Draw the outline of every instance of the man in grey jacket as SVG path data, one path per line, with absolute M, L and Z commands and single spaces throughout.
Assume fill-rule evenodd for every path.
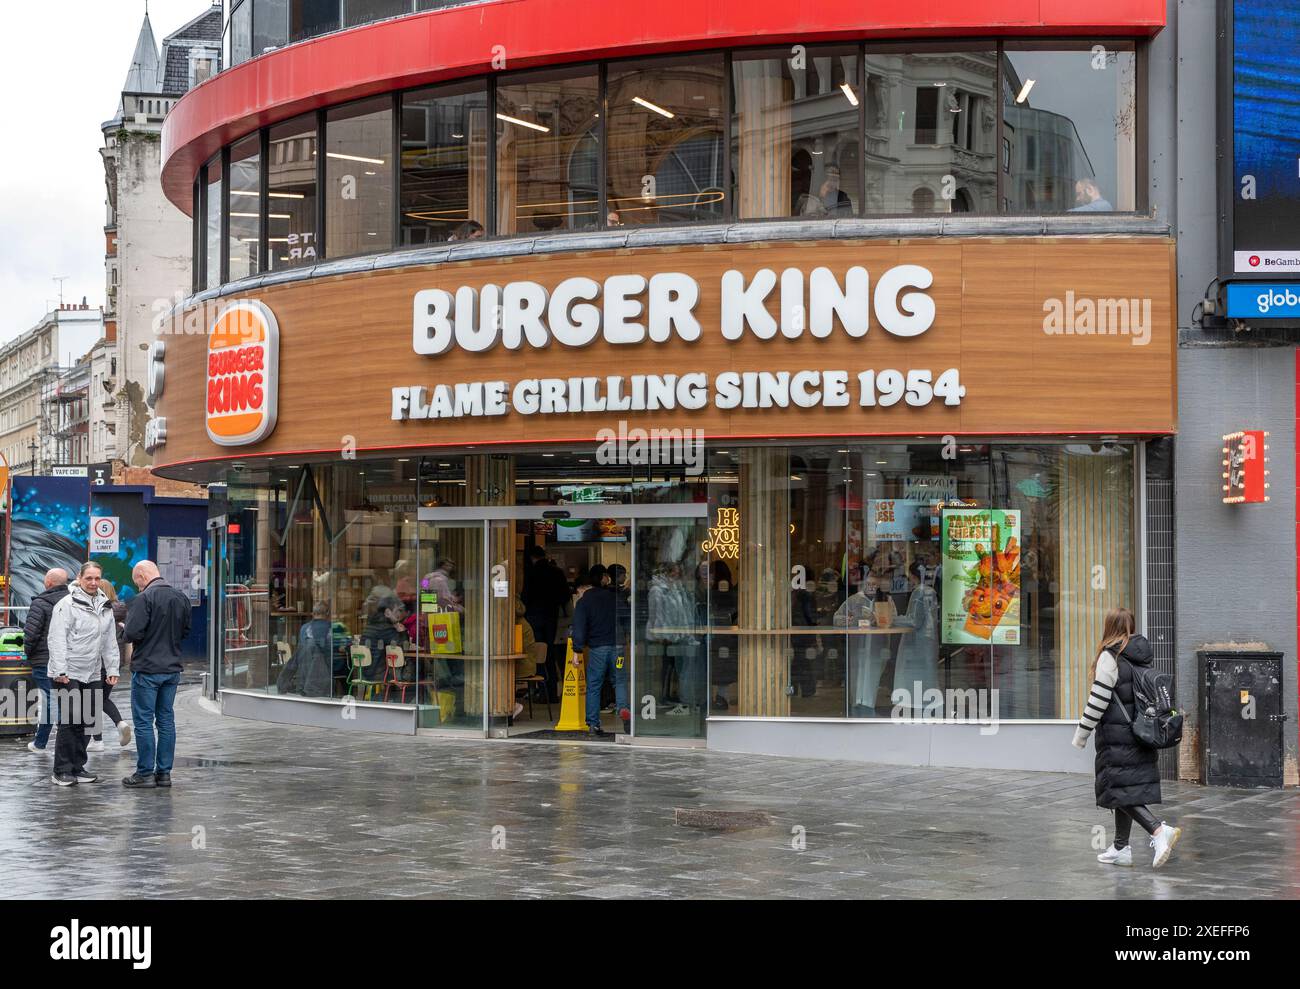
M 82 566 L 77 581 L 70 586 L 69 593 L 56 604 L 51 615 L 47 641 L 49 653 L 48 676 L 57 685 L 60 696 L 58 728 L 52 782 L 60 786 L 97 782 L 97 777 L 85 770 L 88 737 L 97 727 L 102 688 L 99 681 L 101 665 L 110 686 L 117 683 L 120 668 L 115 621 L 110 603 L 100 587 L 102 573 L 98 564 L 88 562 Z

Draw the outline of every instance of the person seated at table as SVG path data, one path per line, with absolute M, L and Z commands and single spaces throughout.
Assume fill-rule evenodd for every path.
M 293 658 L 297 672 L 297 692 L 309 697 L 329 697 L 331 693 L 331 682 L 334 674 L 333 659 L 334 632 L 330 617 L 330 606 L 328 601 L 319 600 L 313 604 L 311 620 L 305 623 L 299 633 L 297 650 Z
M 388 679 L 386 660 L 386 646 L 393 645 L 408 647 L 409 642 L 404 623 L 406 612 L 399 598 L 394 593 L 378 598 L 367 617 L 365 625 L 361 634 L 361 643 L 371 649 L 372 665 L 366 673 L 366 679 Z M 408 662 L 396 672 L 399 680 L 413 681 L 415 677 L 415 663 Z
M 456 593 L 454 580 L 456 569 L 455 562 L 449 558 L 444 557 L 439 560 L 435 569 L 424 577 L 422 583 L 424 590 L 432 592 L 436 595 L 437 608 L 439 612 L 449 612 L 464 613 L 464 607 L 459 594 Z

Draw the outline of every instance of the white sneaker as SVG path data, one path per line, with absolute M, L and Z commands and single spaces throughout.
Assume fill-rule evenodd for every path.
M 119 740 L 120 746 L 124 747 L 130 744 L 132 739 L 132 724 L 123 721 L 116 724 L 119 734 Z
M 1153 849 L 1153 868 L 1159 868 L 1167 862 L 1181 836 L 1181 828 L 1169 826 L 1166 822 L 1162 822 L 1161 826 L 1151 838 L 1150 844 Z
M 1100 863 L 1126 867 L 1132 867 L 1132 847 L 1127 845 L 1122 849 L 1116 849 L 1113 844 L 1104 852 L 1098 855 L 1097 859 Z
M 28 751 L 35 753 L 46 753 L 49 749 L 36 746 L 34 742 L 28 742 L 27 747 Z
M 667 716 L 682 716 L 689 715 L 690 712 L 688 708 L 679 704 L 665 712 Z
M 512 715 L 513 718 L 517 719 L 522 713 L 524 709 L 524 705 L 521 703 L 516 703 Z
M 102 751 L 106 748 L 102 739 L 97 740 L 93 739 L 87 743 L 87 751 Z

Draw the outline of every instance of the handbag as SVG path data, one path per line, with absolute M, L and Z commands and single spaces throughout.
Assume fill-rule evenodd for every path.
M 1183 734 L 1184 712 L 1173 707 L 1171 686 L 1173 678 L 1171 674 L 1158 674 L 1148 670 L 1140 671 L 1129 662 L 1134 696 L 1135 716 L 1130 716 L 1126 707 L 1116 694 L 1113 698 L 1138 742 L 1147 747 L 1155 749 L 1169 748 L 1179 744 Z

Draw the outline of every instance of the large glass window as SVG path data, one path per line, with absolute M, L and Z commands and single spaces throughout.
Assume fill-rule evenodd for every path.
M 206 167 L 205 212 L 205 287 L 214 288 L 222 284 L 222 247 L 221 224 L 222 196 L 222 173 L 221 156 L 217 154 Z
M 289 41 L 294 42 L 340 29 L 340 0 L 290 0 L 289 17 Z
M 390 249 L 393 245 L 393 128 L 391 99 L 385 96 L 330 111 L 327 118 L 325 138 L 326 152 L 327 238 L 326 257 L 342 257 Z
M 536 72 L 500 82 L 497 92 L 496 123 L 497 145 L 497 232 L 503 235 L 588 228 L 598 225 L 599 123 L 599 91 L 597 71 L 591 67 L 582 69 Z
M 260 136 L 255 134 L 233 146 L 231 150 L 229 193 L 230 210 L 228 243 L 229 247 L 229 279 L 233 280 L 256 274 L 261 270 L 260 239 L 261 167 Z
M 872 718 L 905 717 L 983 717 L 1073 720 L 1081 710 L 1089 687 L 1087 673 L 1107 610 L 1134 604 L 1133 449 L 1116 444 L 960 446 L 956 457 L 945 457 L 937 444 L 743 449 L 711 453 L 708 544 L 711 704 L 714 714 Z
M 409 93 L 403 97 L 402 122 L 401 245 L 416 246 L 451 239 L 475 239 L 482 236 L 486 225 L 487 181 L 487 146 L 489 130 L 486 90 L 477 82 L 469 87 L 443 87 Z
M 876 214 L 975 212 L 997 212 L 997 182 L 996 159 L 997 109 L 995 101 L 997 56 L 995 51 L 926 50 L 907 52 L 885 49 L 865 54 L 865 122 L 866 213 Z
M 269 140 L 268 186 L 268 271 L 315 263 L 319 253 L 316 237 L 316 141 L 316 121 L 313 114 L 271 128 Z
M 236 64 L 248 59 L 252 52 L 252 15 L 255 0 L 243 0 L 231 11 L 228 29 L 230 40 L 230 52 L 231 64 Z
M 289 36 L 289 0 L 256 0 L 257 6 L 253 26 L 252 54 L 256 56 L 286 44 Z
M 345 26 L 350 27 L 390 17 L 406 14 L 412 11 L 412 0 L 344 0 L 345 10 Z
M 1023 213 L 1130 211 L 1136 209 L 1136 56 L 1131 44 L 1109 42 L 1067 50 L 1049 50 L 1042 46 L 1008 45 L 1004 53 L 1002 98 L 1007 156 L 1004 184 L 1007 211 Z
M 845 217 L 858 211 L 861 159 L 859 132 L 860 76 L 857 50 L 797 47 L 769 55 L 733 58 L 733 95 L 732 154 L 736 216 L 741 219 L 800 216 Z
M 611 226 L 721 221 L 725 210 L 725 158 L 724 153 L 725 73 L 721 54 L 614 66 L 608 72 L 607 173 L 607 221 Z

